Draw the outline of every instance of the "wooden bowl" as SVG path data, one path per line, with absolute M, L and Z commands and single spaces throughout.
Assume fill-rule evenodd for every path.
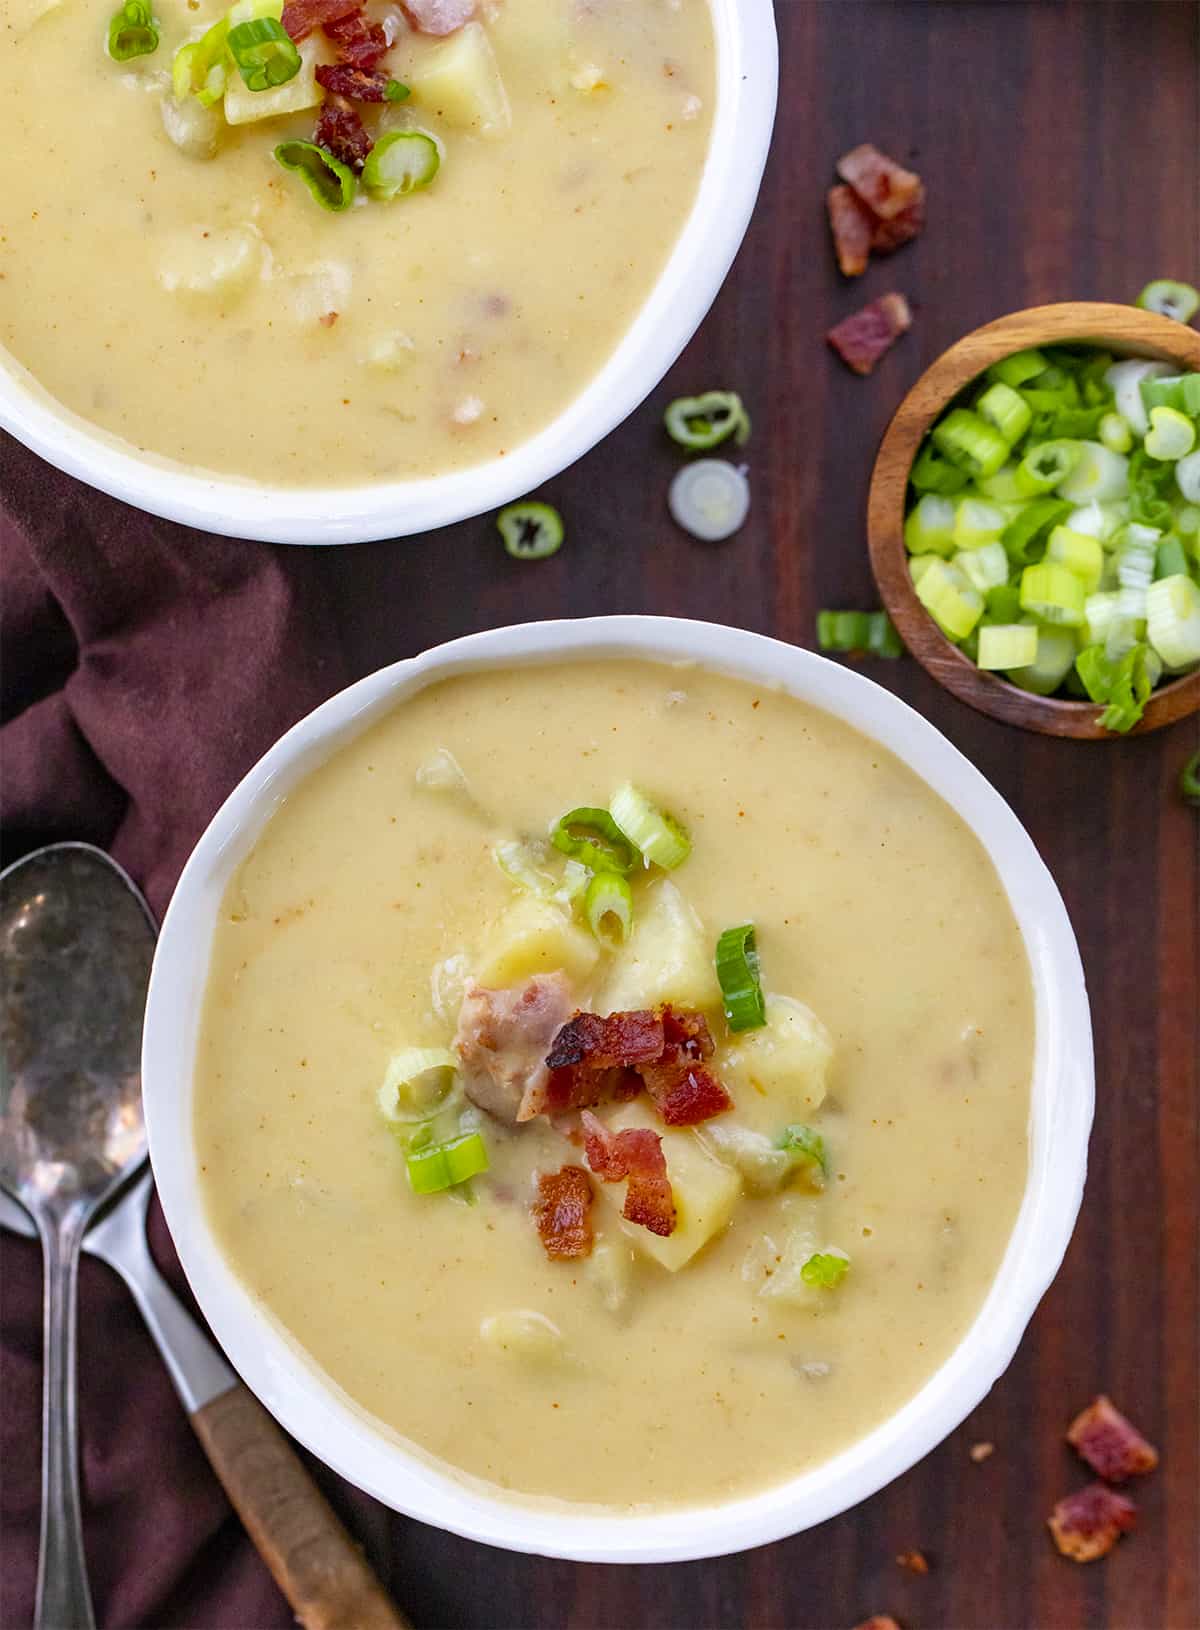
M 873 572 L 884 604 L 911 653 L 938 682 L 979 710 L 1001 720 L 1051 735 L 1091 740 L 1115 739 L 1098 723 L 1102 709 L 1090 703 L 1028 694 L 992 672 L 979 670 L 942 632 L 918 599 L 911 580 L 903 534 L 909 471 L 926 432 L 960 391 L 996 361 L 1025 348 L 1076 343 L 1168 361 L 1180 371 L 1200 370 L 1200 332 L 1179 322 L 1135 307 L 1103 303 L 1066 302 L 1019 311 L 980 327 L 949 348 L 919 379 L 900 405 L 883 438 L 874 467 L 868 501 L 868 536 Z M 1155 689 L 1135 732 L 1143 734 L 1200 711 L 1200 668 Z

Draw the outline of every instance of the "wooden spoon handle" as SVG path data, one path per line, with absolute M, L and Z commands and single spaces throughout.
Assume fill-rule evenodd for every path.
M 196 1411 L 190 1419 L 236 1511 L 305 1630 L 409 1630 L 408 1623 L 390 1602 L 362 1554 L 312 1480 L 276 1422 L 240 1382 Z

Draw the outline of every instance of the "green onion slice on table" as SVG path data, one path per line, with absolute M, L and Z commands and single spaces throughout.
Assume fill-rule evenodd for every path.
M 1200 292 L 1193 286 L 1183 282 L 1165 279 L 1151 281 L 1142 291 L 1135 302 L 1137 306 L 1188 324 L 1200 308 Z
M 610 814 L 620 831 L 647 861 L 668 870 L 675 869 L 687 859 L 691 851 L 691 840 L 686 830 L 673 817 L 658 809 L 647 796 L 629 782 L 617 789 L 610 802 Z
M 405 1155 L 409 1183 L 414 1193 L 422 1195 L 448 1190 L 489 1169 L 489 1162 L 485 1143 L 479 1131 L 472 1131 L 440 1143 L 431 1143 L 418 1148 L 412 1146 Z
M 159 43 L 159 33 L 150 5 L 143 0 L 127 0 L 109 21 L 107 35 L 107 52 L 115 62 L 125 62 L 155 52 Z
M 564 527 L 560 513 L 548 504 L 535 501 L 526 501 L 507 506 L 499 512 L 496 523 L 507 553 L 514 558 L 525 560 L 548 558 L 557 552 L 564 540 Z
M 1187 803 L 1200 807 L 1200 751 L 1196 751 L 1184 764 L 1179 774 L 1179 787 L 1181 795 Z
M 596 872 L 607 871 L 628 875 L 641 858 L 637 848 L 623 832 L 607 809 L 581 806 L 565 814 L 555 825 L 550 834 L 554 847 Z
M 744 444 L 750 433 L 750 421 L 740 397 L 734 392 L 713 390 L 696 397 L 679 398 L 669 404 L 664 415 L 664 423 L 669 435 L 679 445 L 690 450 L 708 450 L 720 444 L 732 436 L 739 447 Z
M 870 613 L 855 611 L 820 610 L 817 617 L 817 637 L 820 650 L 841 653 L 861 653 L 888 658 L 895 658 L 903 654 L 903 645 L 897 632 L 886 612 L 878 611 Z
M 228 48 L 243 80 L 250 91 L 261 92 L 284 84 L 300 71 L 301 61 L 299 51 L 280 21 L 272 17 L 261 17 L 238 23 L 230 29 L 227 39 Z
M 377 139 L 363 167 L 362 180 L 367 191 L 374 197 L 387 201 L 408 195 L 429 185 L 435 177 L 440 166 L 440 153 L 435 139 L 425 132 L 413 130 L 396 130 L 384 134 Z
M 764 1026 L 766 1022 L 765 1001 L 761 985 L 755 929 L 751 923 L 723 931 L 718 941 L 715 958 L 717 976 L 722 992 L 724 1011 L 730 1030 L 737 1032 Z
M 633 903 L 631 887 L 627 879 L 619 873 L 605 870 L 596 873 L 587 885 L 583 903 L 584 917 L 593 936 L 603 944 L 613 947 L 623 944 L 628 937 L 633 917 Z

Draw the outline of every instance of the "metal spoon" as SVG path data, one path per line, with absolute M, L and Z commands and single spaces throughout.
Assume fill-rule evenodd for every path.
M 76 1283 L 80 1244 L 93 1212 L 146 1157 L 146 1140 L 140 1093 L 140 1036 L 156 930 L 147 906 L 127 875 L 103 853 L 87 844 L 65 843 L 37 851 L 0 873 L 0 1184 L 21 1201 L 34 1220 L 45 1256 L 42 1511 L 34 1630 L 90 1630 L 94 1623 L 81 1534 L 76 1431 Z

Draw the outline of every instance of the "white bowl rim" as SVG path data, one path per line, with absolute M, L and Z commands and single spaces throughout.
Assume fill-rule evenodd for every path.
M 772 0 L 709 0 L 716 39 L 717 91 L 709 149 L 693 207 L 646 301 L 612 354 L 584 390 L 546 427 L 503 457 L 435 477 L 362 486 L 297 488 L 259 484 L 196 470 L 142 453 L 84 421 L 56 401 L 0 346 L 0 426 L 54 466 L 106 493 L 154 515 L 219 534 L 277 543 L 331 545 L 411 535 L 467 519 L 532 492 L 572 464 L 622 422 L 659 383 L 699 325 L 720 289 L 749 223 L 767 157 L 777 97 L 778 57 Z
M 471 1539 L 510 1549 L 575 1560 L 625 1563 L 682 1561 L 739 1551 L 802 1531 L 856 1504 L 914 1465 L 966 1417 L 1005 1369 L 1065 1253 L 1081 1201 L 1094 1096 L 1091 1027 L 1082 964 L 1062 899 L 1037 850 L 1012 811 L 976 768 L 921 715 L 870 679 L 815 654 L 745 630 L 665 617 L 620 616 L 525 624 L 466 636 L 380 670 L 339 693 L 291 729 L 251 770 L 216 814 L 185 868 L 163 923 L 150 984 L 143 1054 L 143 1087 L 152 1159 L 162 1204 L 192 1290 L 226 1353 L 252 1390 L 298 1440 L 342 1476 L 397 1510 Z M 261 1312 L 226 1261 L 204 1216 L 192 1139 L 191 1068 L 213 924 L 227 880 L 285 793 L 348 739 L 414 692 L 449 675 L 486 668 L 622 656 L 690 663 L 781 688 L 822 708 L 889 748 L 961 815 L 993 859 L 1024 938 L 1034 986 L 1036 1031 L 1028 1180 L 1020 1212 L 995 1281 L 960 1345 L 902 1410 L 826 1463 L 755 1495 L 714 1505 L 629 1515 L 525 1502 L 456 1477 L 375 1429 Z

